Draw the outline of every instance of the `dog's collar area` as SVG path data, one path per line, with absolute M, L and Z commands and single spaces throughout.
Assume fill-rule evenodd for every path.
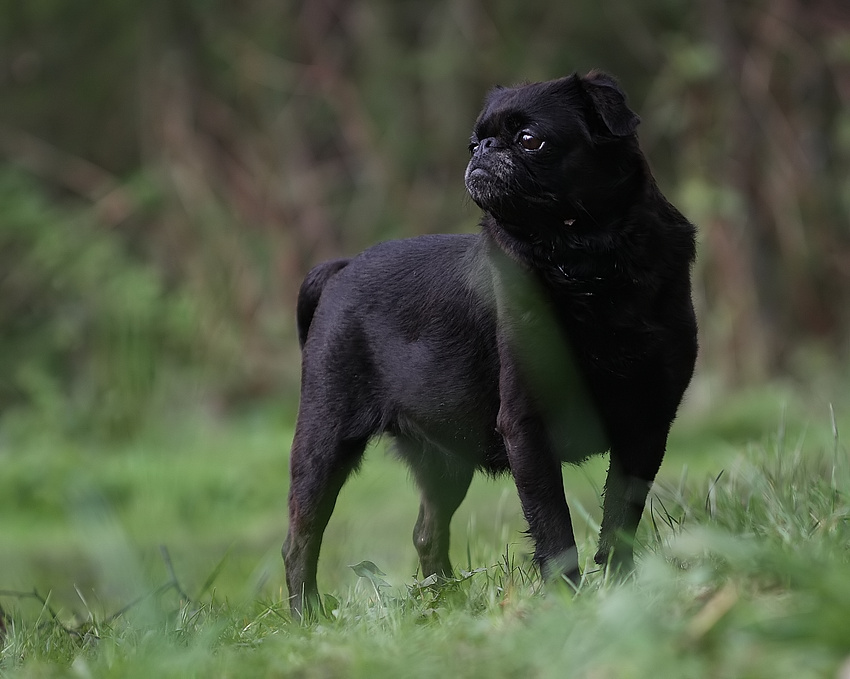
M 575 224 L 576 220 L 575 218 L 570 218 L 572 219 L 565 219 L 563 222 L 565 226 L 572 226 Z
M 569 286 L 574 294 L 589 297 L 600 291 L 619 287 L 622 283 L 616 275 L 616 264 L 613 265 L 613 270 L 601 275 L 597 274 L 591 275 L 574 272 L 558 251 L 556 244 L 553 240 L 538 251 L 538 255 L 545 264 L 545 270 L 549 272 L 551 282 L 559 284 L 565 284 Z

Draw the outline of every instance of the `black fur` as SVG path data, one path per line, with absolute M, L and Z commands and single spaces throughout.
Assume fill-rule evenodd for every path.
M 562 462 L 577 463 L 594 454 L 611 451 L 597 563 L 631 567 L 634 536 L 650 486 L 661 463 L 670 426 L 692 374 L 697 351 L 695 322 L 690 291 L 690 269 L 694 256 L 694 228 L 659 192 L 634 135 L 639 121 L 612 77 L 595 73 L 492 91 L 475 126 L 465 185 L 484 213 L 481 234 L 426 236 L 382 243 L 352 259 L 324 263 L 308 274 L 298 298 L 299 337 L 303 348 L 301 405 L 291 455 L 290 526 L 283 552 L 292 607 L 297 613 L 318 603 L 316 568 L 322 536 L 339 491 L 370 439 L 384 432 L 393 436 L 421 491 L 420 513 L 413 533 L 423 575 L 449 575 L 449 524 L 476 470 L 513 474 L 543 575 L 579 581 L 578 557 L 560 472 Z
M 299 291 L 296 308 L 297 329 L 300 347 L 303 349 L 312 320 L 314 314 L 323 290 L 329 278 L 335 274 L 349 263 L 350 259 L 343 258 L 325 262 L 313 268 L 303 282 Z

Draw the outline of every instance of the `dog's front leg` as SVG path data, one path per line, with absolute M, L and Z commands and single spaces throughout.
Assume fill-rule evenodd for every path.
M 649 432 L 635 432 L 632 437 L 624 436 L 612 443 L 610 465 L 604 492 L 603 516 L 598 549 L 595 559 L 597 563 L 624 574 L 632 571 L 635 534 L 643 512 L 647 496 L 663 459 L 666 445 L 667 428 L 659 427 L 654 433 L 648 425 Z
M 535 545 L 534 559 L 546 580 L 564 578 L 577 586 L 580 580 L 577 550 L 561 474 L 561 463 L 553 453 L 549 435 L 542 418 L 537 412 L 518 375 L 512 364 L 503 362 L 500 383 L 501 404 L 498 416 L 497 426 L 504 439 L 512 474 L 516 484 L 523 512 Z

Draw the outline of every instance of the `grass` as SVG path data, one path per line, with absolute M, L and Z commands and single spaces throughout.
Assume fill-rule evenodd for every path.
M 692 405 L 676 426 L 665 465 L 641 527 L 639 568 L 628 582 L 613 582 L 591 567 L 577 596 L 559 586 L 542 588 L 528 562 L 520 512 L 510 480 L 476 481 L 453 525 L 453 559 L 462 571 L 457 580 L 435 589 L 417 582 L 410 534 L 417 510 L 416 495 L 403 467 L 377 449 L 370 451 L 362 473 L 345 488 L 326 536 L 319 576 L 331 616 L 308 628 L 291 621 L 285 604 L 279 548 L 285 533 L 286 453 L 291 432 L 286 420 L 271 409 L 228 422 L 173 423 L 122 446 L 61 441 L 46 433 L 1 442 L 0 452 L 0 604 L 4 612 L 0 677 L 385 677 L 733 677 L 834 677 L 850 655 L 850 461 L 840 435 L 846 419 L 840 402 L 834 409 L 798 388 L 749 393 Z M 582 470 L 564 470 L 582 557 L 592 556 L 605 465 L 601 460 Z

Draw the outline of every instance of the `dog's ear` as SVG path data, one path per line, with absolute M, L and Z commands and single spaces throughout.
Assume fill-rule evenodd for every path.
M 609 133 L 616 137 L 627 137 L 633 135 L 640 121 L 640 117 L 628 107 L 625 94 L 613 77 L 599 71 L 591 71 L 580 80 L 592 103 L 593 107 Z

